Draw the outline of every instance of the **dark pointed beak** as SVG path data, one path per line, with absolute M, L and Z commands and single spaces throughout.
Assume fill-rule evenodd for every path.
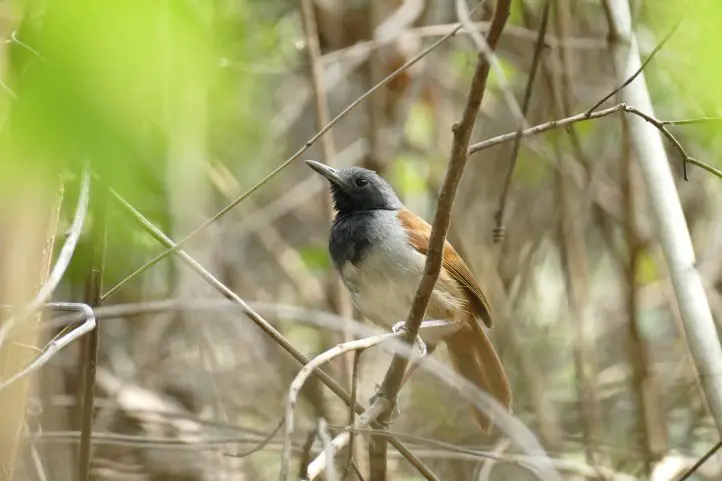
M 311 160 L 305 160 L 305 163 L 315 171 L 326 178 L 331 182 L 339 187 L 344 188 L 345 183 L 343 179 L 339 176 L 338 170 L 319 162 Z

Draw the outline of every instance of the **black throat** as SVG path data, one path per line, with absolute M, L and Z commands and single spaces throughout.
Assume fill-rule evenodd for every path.
M 371 210 L 361 211 L 357 210 L 353 212 L 339 213 L 335 218 L 332 225 L 329 241 L 329 250 L 336 269 L 341 270 L 347 262 L 351 262 L 354 266 L 358 266 L 362 261 L 364 256 L 375 241 L 380 240 L 381 234 L 378 224 L 378 215 L 385 210 Z

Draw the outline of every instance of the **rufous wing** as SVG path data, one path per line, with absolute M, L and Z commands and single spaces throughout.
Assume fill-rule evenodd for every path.
M 463 260 L 447 240 L 444 247 L 442 267 L 458 282 L 463 286 L 468 296 L 474 314 L 483 321 L 487 327 L 492 327 L 492 311 L 490 305 L 478 283 Z M 418 251 L 423 254 L 427 254 L 431 230 L 431 226 L 423 219 L 407 209 L 402 209 L 398 212 L 397 217 L 407 233 L 410 244 Z

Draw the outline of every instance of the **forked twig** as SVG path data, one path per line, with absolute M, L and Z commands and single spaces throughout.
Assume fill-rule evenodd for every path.
M 652 51 L 639 68 L 618 87 L 605 96 L 590 108 L 587 113 L 591 114 L 593 112 L 606 101 L 613 97 L 619 92 L 635 80 L 639 75 L 653 59 L 660 50 L 664 47 L 667 42 L 675 32 L 681 23 L 682 19 L 680 19 L 670 30 L 656 47 Z

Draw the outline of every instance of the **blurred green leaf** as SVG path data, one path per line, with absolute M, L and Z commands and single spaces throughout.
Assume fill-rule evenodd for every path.
M 410 154 L 402 154 L 394 158 L 391 164 L 391 178 L 401 197 L 414 196 L 422 194 L 426 191 L 426 178 L 421 175 L 418 157 Z
M 302 259 L 308 268 L 315 271 L 324 272 L 329 271 L 331 264 L 328 252 L 326 248 L 317 244 L 308 244 L 299 248 L 298 251 Z
M 676 119 L 688 117 L 715 116 L 722 114 L 722 91 L 719 87 L 719 80 L 722 76 L 722 63 L 717 60 L 722 39 L 722 2 L 715 0 L 694 0 L 690 2 L 658 2 L 642 4 L 641 17 L 646 24 L 652 27 L 651 35 L 640 35 L 644 53 L 648 53 L 676 23 L 681 22 L 675 33 L 645 71 L 648 78 L 658 116 L 668 119 Z M 705 151 L 716 150 L 713 143 L 719 132 L 719 124 L 698 124 L 693 126 L 675 127 L 675 134 L 698 141 Z M 722 166 L 722 160 L 717 156 L 703 160 L 717 166 Z
M 659 270 L 653 257 L 648 251 L 645 250 L 639 253 L 638 264 L 636 271 L 636 277 L 635 281 L 639 284 L 646 284 L 657 280 L 660 276 Z
M 430 147 L 434 136 L 435 123 L 433 114 L 430 104 L 423 102 L 416 102 L 411 107 L 404 128 L 404 134 L 410 143 L 423 149 Z
M 509 61 L 500 56 L 496 57 L 499 66 L 504 75 L 509 86 L 513 89 L 514 83 L 519 79 L 520 71 Z M 489 75 L 488 82 L 489 87 L 495 89 L 501 89 L 501 81 L 494 68 L 492 69 Z
M 454 50 L 451 54 L 451 62 L 455 73 L 455 77 L 462 78 L 470 78 L 473 74 L 476 60 L 476 56 L 472 51 L 459 49 L 460 50 Z
M 526 150 L 522 144 L 517 157 L 517 163 L 513 175 L 513 182 L 529 186 L 538 185 L 548 179 L 551 172 L 547 163 L 536 155 Z

